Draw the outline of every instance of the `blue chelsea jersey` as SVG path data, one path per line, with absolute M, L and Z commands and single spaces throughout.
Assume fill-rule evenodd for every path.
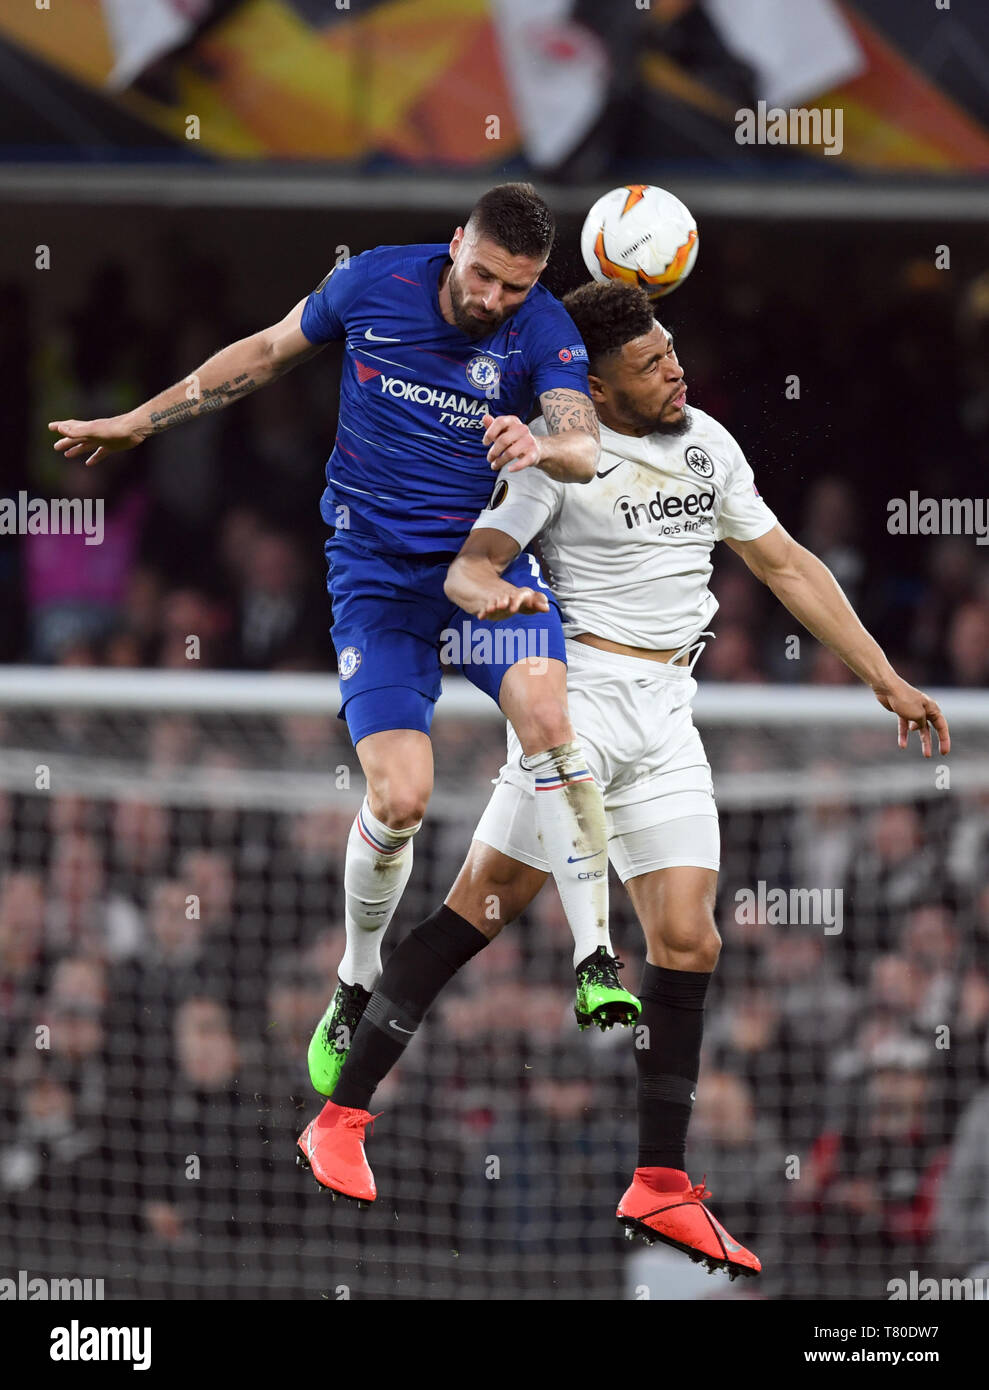
M 337 439 L 328 463 L 321 512 L 328 525 L 350 533 L 364 546 L 389 554 L 456 553 L 489 499 L 496 477 L 485 457 L 483 416 L 512 414 L 528 420 L 537 396 L 552 388 L 587 392 L 587 353 L 572 320 L 558 300 L 538 283 L 517 312 L 484 338 L 473 340 L 441 317 L 438 299 L 439 277 L 449 259 L 446 245 L 378 247 L 342 263 L 307 300 L 301 320 L 302 332 L 313 344 L 342 339 L 345 344 Z

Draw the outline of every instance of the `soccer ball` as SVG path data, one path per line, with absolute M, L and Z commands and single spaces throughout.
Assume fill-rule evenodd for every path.
M 698 234 L 695 220 L 686 206 L 668 191 L 652 185 L 630 184 L 613 190 L 596 201 L 585 218 L 581 235 L 581 249 L 584 261 L 591 275 L 600 283 L 615 279 L 641 286 L 651 298 L 657 299 L 671 292 L 687 278 L 695 262 L 698 248 Z

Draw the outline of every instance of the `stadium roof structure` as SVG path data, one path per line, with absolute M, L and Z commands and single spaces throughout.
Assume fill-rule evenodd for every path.
M 255 169 L 104 164 L 0 164 L 0 197 L 27 203 L 148 205 L 162 207 L 225 207 L 418 211 L 458 213 L 491 185 L 491 178 L 396 175 L 345 175 L 267 164 Z M 989 220 L 989 184 L 969 181 L 922 183 L 912 180 L 879 180 L 849 184 L 823 184 L 774 179 L 676 178 L 676 193 L 699 217 L 809 219 L 824 221 L 946 219 L 977 222 Z M 539 187 L 558 213 L 579 215 L 612 185 L 559 185 L 540 180 Z

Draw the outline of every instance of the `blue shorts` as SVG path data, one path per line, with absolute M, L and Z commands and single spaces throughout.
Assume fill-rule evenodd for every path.
M 395 729 L 416 729 L 428 734 L 441 688 L 441 657 L 497 702 L 504 673 L 520 659 L 529 656 L 567 661 L 559 609 L 534 557 L 523 551 L 504 571 L 503 578 L 512 584 L 543 588 L 550 602 L 550 612 L 516 616 L 498 623 L 478 620 L 451 603 L 442 592 L 451 557 L 382 555 L 367 549 L 352 537 L 338 534 L 326 542 L 325 551 L 329 568 L 327 586 L 334 606 L 331 633 L 338 660 L 341 702 L 339 717 L 346 720 L 353 743 L 372 733 Z

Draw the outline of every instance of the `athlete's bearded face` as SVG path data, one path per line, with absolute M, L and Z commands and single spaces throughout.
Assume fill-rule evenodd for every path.
M 608 426 L 620 432 L 638 436 L 654 433 L 679 435 L 690 428 L 690 417 L 686 405 L 687 389 L 682 370 L 673 348 L 672 336 L 657 321 L 650 332 L 623 345 L 619 353 L 603 360 L 599 365 L 599 373 L 591 376 L 591 393 L 601 419 Z
M 480 339 L 496 329 L 519 309 L 545 266 L 546 261 L 511 254 L 487 236 L 478 236 L 472 228 L 458 228 L 450 245 L 451 264 L 440 290 L 440 307 L 444 317 L 472 339 Z

